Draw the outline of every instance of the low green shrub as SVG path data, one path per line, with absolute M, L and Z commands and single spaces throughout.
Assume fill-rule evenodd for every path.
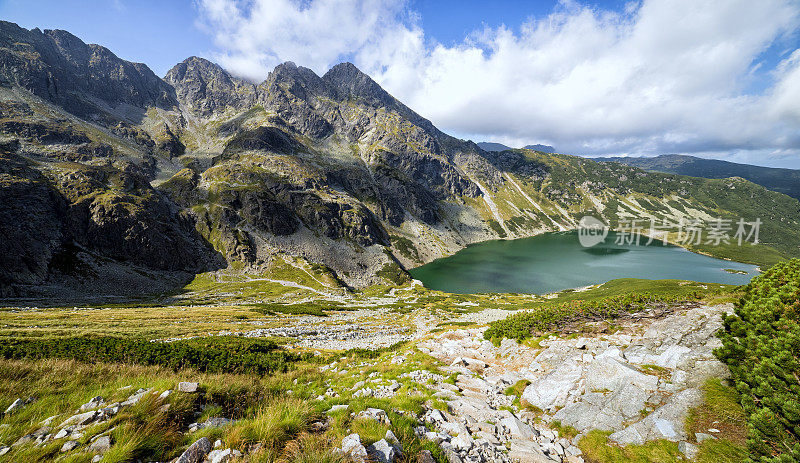
M 536 309 L 515 314 L 503 319 L 491 323 L 489 327 L 484 333 L 484 339 L 491 340 L 513 339 L 520 342 L 532 336 L 535 331 L 541 332 L 578 319 L 602 318 L 600 319 L 616 318 L 626 314 L 637 312 L 654 305 L 674 303 L 679 301 L 699 298 L 699 294 L 694 293 L 688 296 L 662 295 L 654 295 L 648 292 L 634 293 L 594 300 L 578 300 L 552 305 L 544 305 Z
M 749 433 L 747 443 L 751 461 L 768 462 L 781 462 L 800 461 L 800 355 L 800 260 L 794 259 L 788 262 L 779 263 L 751 281 L 735 308 L 735 314 L 724 317 L 724 329 L 718 334 L 724 346 L 715 350 L 715 355 L 729 366 L 747 418 Z
M 161 342 L 105 336 L 101 337 L 80 336 L 64 338 L 29 339 L 0 339 L 0 357 L 10 359 L 28 359 L 32 360 L 51 358 L 72 359 L 89 363 L 104 362 L 161 365 L 175 370 L 189 368 L 204 372 L 220 372 L 266 374 L 278 371 L 287 371 L 291 364 L 303 360 L 309 360 L 313 354 L 297 354 L 280 349 L 274 341 L 250 338 L 230 337 L 213 337 L 182 340 L 171 342 Z

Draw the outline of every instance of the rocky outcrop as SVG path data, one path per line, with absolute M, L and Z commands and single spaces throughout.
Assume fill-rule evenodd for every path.
M 555 337 L 540 341 L 541 349 L 530 349 L 506 338 L 498 347 L 481 338 L 482 329 L 454 331 L 420 344 L 421 350 L 450 365 L 449 371 L 460 373 L 455 383 L 462 396 L 456 396 L 444 386 L 441 397 L 447 397 L 451 416 L 431 411 L 431 420 L 446 433 L 503 443 L 509 449 L 533 448 L 550 455 L 546 442 L 539 439 L 545 433 L 531 412 L 521 411 L 515 416 L 503 408 L 511 405 L 512 397 L 504 395 L 505 389 L 523 379 L 530 382 L 520 398 L 543 412 L 540 417 L 544 422 L 559 421 L 561 425 L 574 427 L 580 434 L 569 442 L 556 441 L 564 450 L 577 443 L 584 434 L 595 429 L 613 432 L 609 439 L 621 445 L 640 444 L 653 440 L 664 439 L 682 443 L 692 439 L 684 425 L 690 410 L 702 404 L 703 396 L 700 388 L 708 378 L 728 377 L 728 369 L 713 356 L 712 350 L 720 344 L 715 334 L 721 327 L 721 315 L 733 308 L 729 305 L 686 307 L 664 317 L 654 313 L 622 324 L 622 329 L 613 334 L 566 339 Z M 491 426 L 487 432 L 481 422 L 500 423 L 510 437 L 505 442 Z M 558 453 L 563 458 L 571 454 Z M 468 449 L 475 445 L 462 444 Z M 529 442 L 538 442 L 538 447 Z
M 252 106 L 256 98 L 255 85 L 233 76 L 216 64 L 205 59 L 193 56 L 174 66 L 163 79 L 174 88 L 178 100 L 186 109 L 194 114 L 204 117 L 210 116 L 216 112 L 223 112 L 229 109 L 246 109 Z
M 106 109 L 98 105 L 97 100 L 113 108 L 123 103 L 142 108 L 150 106 L 169 108 L 177 104 L 173 88 L 156 76 L 146 65 L 122 60 L 104 47 L 97 45 L 88 45 L 75 36 L 64 30 L 28 30 L 3 20 L 0 24 L 0 72 L 6 81 L 24 88 L 36 95 L 57 104 L 74 114 L 86 116 L 102 112 Z
M 0 293 L 7 297 L 33 291 L 55 274 L 77 277 L 88 283 L 98 276 L 86 262 L 89 254 L 158 271 L 197 272 L 220 265 L 211 248 L 197 235 L 192 218 L 176 210 L 138 174 L 109 168 L 91 168 L 86 166 L 52 172 L 56 180 L 46 177 L 19 156 L 5 152 L 0 154 L 0 196 L 3 206 L 0 210 L 0 258 L 3 264 L 0 268 Z
M 63 241 L 64 232 L 63 225 L 66 208 L 66 202 L 50 184 L 44 176 L 19 157 L 7 152 L 0 152 L 0 234 L 0 297 L 15 296 L 14 284 L 30 285 L 42 282 L 49 272 L 49 266 Z

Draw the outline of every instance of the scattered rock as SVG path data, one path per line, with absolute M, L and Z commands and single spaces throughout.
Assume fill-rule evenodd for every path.
M 373 459 L 379 463 L 393 463 L 398 455 L 397 450 L 384 439 L 382 439 L 369 446 L 368 453 Z
M 712 435 L 704 433 L 695 433 L 695 437 L 697 444 L 701 443 L 706 440 L 712 440 L 716 439 L 716 437 Z
M 561 406 L 565 406 L 570 393 L 578 388 L 578 384 L 582 377 L 583 373 L 583 367 L 574 363 L 564 363 L 558 367 L 546 376 L 533 382 L 524 389 L 522 398 L 532 405 L 537 407 L 543 410 L 547 410 Z
M 417 455 L 416 459 L 416 463 L 436 463 L 436 462 L 431 453 L 429 450 L 421 450 Z
M 205 459 L 211 463 L 226 463 L 234 459 L 242 456 L 242 453 L 237 450 L 232 449 L 228 448 L 223 450 L 214 450 L 209 453 L 207 459 Z
M 210 441 L 207 437 L 203 437 L 191 444 L 187 449 L 174 463 L 201 463 L 212 449 L 212 445 Z
M 691 460 L 695 459 L 699 451 L 698 447 L 691 443 L 685 441 L 681 441 L 678 445 L 679 451 L 685 455 L 687 459 Z
M 385 411 L 381 409 L 369 408 L 357 414 L 356 418 L 369 419 L 374 420 L 386 425 L 391 424 Z
M 629 383 L 637 386 L 642 389 L 649 391 L 653 391 L 657 389 L 658 377 L 642 373 L 630 365 L 616 358 L 606 357 L 597 357 L 590 365 L 587 372 L 587 388 L 590 390 L 605 390 L 614 391 Z
M 197 391 L 199 387 L 199 383 L 195 382 L 180 382 L 178 385 L 178 389 L 180 392 L 187 393 L 192 393 L 197 392 Z
M 331 414 L 329 413 L 334 413 L 342 410 L 346 410 L 349 406 L 346 404 L 342 404 L 338 405 L 333 405 L 326 413 Z
M 63 452 L 67 452 L 72 450 L 78 446 L 78 441 L 72 440 L 65 442 L 62 446 L 60 451 Z
M 341 449 L 344 454 L 348 456 L 354 461 L 358 463 L 363 463 L 367 460 L 368 456 L 367 450 L 361 443 L 359 435 L 354 433 L 347 436 L 342 440 L 342 447 Z
M 111 437 L 107 435 L 103 436 L 100 436 L 93 441 L 89 447 L 89 452 L 104 453 L 111 447 Z
M 137 404 L 151 389 L 138 389 L 137 392 L 128 397 L 128 399 L 120 404 L 122 406 L 129 406 Z
M 24 403 L 22 399 L 17 398 L 5 411 L 4 414 L 9 415 L 20 409 L 24 406 Z
M 399 440 L 391 430 L 387 430 L 386 434 L 385 435 L 385 440 L 391 445 L 395 447 L 398 451 L 398 453 L 402 453 L 403 449 L 402 445 Z
M 80 411 L 85 411 L 93 409 L 99 408 L 104 405 L 104 399 L 100 396 L 96 396 L 88 402 L 84 404 L 80 407 Z
M 94 421 L 99 417 L 100 413 L 97 411 L 90 411 L 80 414 L 74 415 L 68 418 L 60 424 L 59 428 L 63 428 L 67 426 L 74 425 L 85 425 L 90 423 Z

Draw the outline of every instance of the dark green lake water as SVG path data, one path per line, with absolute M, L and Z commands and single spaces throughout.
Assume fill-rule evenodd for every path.
M 649 246 L 644 246 L 648 238 L 643 238 L 640 245 L 615 245 L 616 234 L 611 231 L 604 243 L 587 249 L 580 245 L 576 231 L 541 234 L 535 237 L 513 240 L 489 241 L 472 245 L 452 255 L 411 270 L 411 275 L 422 282 L 427 288 L 455 293 L 507 292 L 540 294 L 601 283 L 617 278 L 678 279 L 712 283 L 745 284 L 758 273 L 756 266 L 718 259 L 690 252 L 682 248 L 654 240 Z M 747 275 L 727 273 L 724 269 L 744 270 Z

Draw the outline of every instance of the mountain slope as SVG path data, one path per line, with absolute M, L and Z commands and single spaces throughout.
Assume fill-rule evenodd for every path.
M 556 152 L 555 148 L 549 145 L 535 144 L 533 145 L 527 145 L 523 148 L 525 149 L 543 152 L 546 153 L 554 153 Z
M 641 168 L 649 171 L 671 173 L 699 177 L 716 179 L 734 177 L 741 177 L 772 190 L 800 199 L 800 170 L 764 167 L 737 163 L 721 160 L 706 159 L 685 155 L 669 154 L 652 157 L 621 157 L 593 158 L 598 161 L 616 162 L 627 165 Z
M 8 271 L 0 275 L 0 295 L 61 294 L 66 287 L 74 293 L 135 294 L 145 287 L 158 292 L 177 286 L 193 273 L 217 270 L 270 277 L 280 270 L 280 282 L 292 278 L 292 272 L 348 288 L 403 281 L 405 269 L 452 253 L 471 243 L 488 239 L 521 237 L 576 227 L 581 215 L 592 212 L 614 226 L 631 217 L 677 221 L 686 216 L 763 219 L 762 244 L 744 249 L 696 247 L 705 252 L 762 264 L 798 253 L 800 202 L 745 181 L 702 179 L 646 172 L 636 168 L 526 150 L 488 152 L 473 143 L 453 138 L 400 102 L 350 63 L 339 64 L 322 76 L 289 62 L 278 66 L 258 86 L 238 79 L 213 63 L 195 56 L 178 64 L 161 80 L 153 81 L 146 66 L 124 62 L 98 46 L 86 45 L 64 31 L 29 31 L 2 22 L 4 38 L 0 48 L 0 146 L 6 170 L 0 179 L 4 219 L 0 223 L 0 245 Z M 101 79 L 112 64 L 120 71 L 105 88 L 86 85 L 86 80 Z M 75 57 L 80 51 L 98 54 L 109 66 Z M 58 93 L 39 85 L 58 75 Z M 35 66 L 19 67 L 35 50 Z
M 504 151 L 512 149 L 512 148 L 500 143 L 492 142 L 478 142 L 476 145 L 485 151 Z

